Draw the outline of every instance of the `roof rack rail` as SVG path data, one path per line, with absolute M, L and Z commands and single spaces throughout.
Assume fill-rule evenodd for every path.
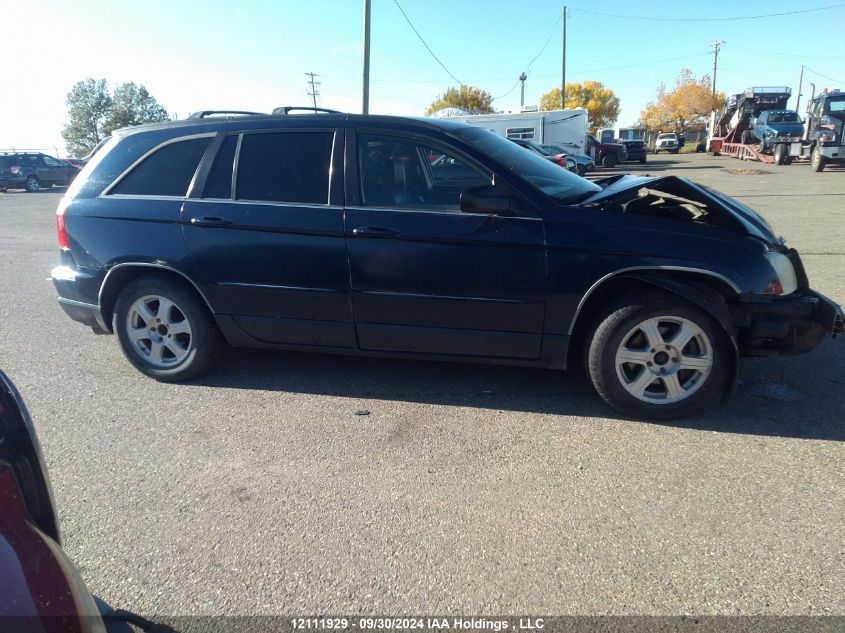
M 266 113 L 236 110 L 204 110 L 192 113 L 188 117 L 188 119 L 201 119 L 212 115 L 227 114 L 247 116 L 250 115 L 265 115 Z
M 298 106 L 286 106 L 282 107 L 273 108 L 272 114 L 277 116 L 282 115 L 286 115 L 293 111 L 308 111 L 316 113 L 342 114 L 339 111 L 330 109 L 307 106 L 302 107 Z

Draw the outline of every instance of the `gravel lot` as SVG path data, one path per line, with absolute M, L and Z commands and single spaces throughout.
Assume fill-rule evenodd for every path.
M 536 370 L 232 350 L 223 369 L 204 381 L 168 386 L 145 378 L 125 362 L 113 337 L 95 336 L 63 315 L 47 277 L 57 258 L 53 215 L 61 190 L 33 194 L 0 193 L 0 365 L 21 389 L 38 427 L 57 499 L 66 548 L 92 590 L 111 604 L 146 614 L 486 613 L 491 614 L 845 614 L 845 346 L 838 339 L 803 357 L 745 360 L 738 392 L 726 405 L 707 415 L 668 424 L 640 423 L 614 417 L 579 375 Z M 802 253 L 813 287 L 845 302 L 845 169 L 813 174 L 807 165 L 775 167 L 704 155 L 679 155 L 629 167 L 631 171 L 670 170 L 736 196 L 762 212 Z M 738 175 L 724 169 L 762 169 L 764 174 Z

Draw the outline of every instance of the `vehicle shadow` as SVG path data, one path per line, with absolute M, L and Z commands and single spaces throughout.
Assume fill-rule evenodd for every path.
M 599 399 L 580 369 L 564 372 L 541 369 L 287 352 L 232 348 L 225 356 L 218 371 L 190 382 L 196 385 L 332 396 L 373 401 L 395 401 L 488 409 L 491 415 L 504 411 L 618 420 L 620 424 L 636 424 L 618 415 Z M 736 392 L 721 405 L 706 413 L 685 419 L 650 423 L 694 430 L 809 439 L 845 441 L 845 426 L 841 413 L 845 406 L 845 379 L 835 378 L 845 375 L 845 349 L 842 345 L 828 344 L 813 354 L 802 357 L 747 360 L 741 367 L 741 383 Z M 830 383 L 824 384 L 813 378 L 823 364 Z

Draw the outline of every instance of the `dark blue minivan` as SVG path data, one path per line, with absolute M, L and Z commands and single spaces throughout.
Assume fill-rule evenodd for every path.
M 615 176 L 593 184 L 487 130 L 451 121 L 315 112 L 300 115 L 285 107 L 272 113 L 234 116 L 206 111 L 190 119 L 117 131 L 68 190 L 56 213 L 61 262 L 51 273 L 61 305 L 70 316 L 100 332 L 115 333 L 128 360 L 144 374 L 165 381 L 186 380 L 213 367 L 224 344 L 245 346 L 562 368 L 583 362 L 600 396 L 629 416 L 662 418 L 684 415 L 716 402 L 733 385 L 740 356 L 800 353 L 812 349 L 825 337 L 843 332 L 841 308 L 809 288 L 801 261 L 754 211 L 734 200 L 681 178 Z

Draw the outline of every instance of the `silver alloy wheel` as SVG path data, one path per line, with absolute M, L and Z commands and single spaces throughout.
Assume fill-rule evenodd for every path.
M 627 392 L 639 400 L 652 404 L 672 404 L 688 398 L 704 384 L 713 367 L 713 348 L 707 334 L 691 320 L 681 317 L 667 315 L 650 318 L 633 327 L 623 338 L 615 354 L 615 366 L 618 379 Z
M 176 366 L 186 358 L 193 345 L 192 327 L 183 311 L 168 298 L 158 295 L 147 295 L 136 300 L 129 309 L 126 321 L 126 333 L 133 348 L 151 365 L 157 368 L 166 368 Z
M 33 176 L 28 176 L 25 182 L 25 189 L 29 192 L 37 192 L 40 188 L 40 184 L 37 178 Z

